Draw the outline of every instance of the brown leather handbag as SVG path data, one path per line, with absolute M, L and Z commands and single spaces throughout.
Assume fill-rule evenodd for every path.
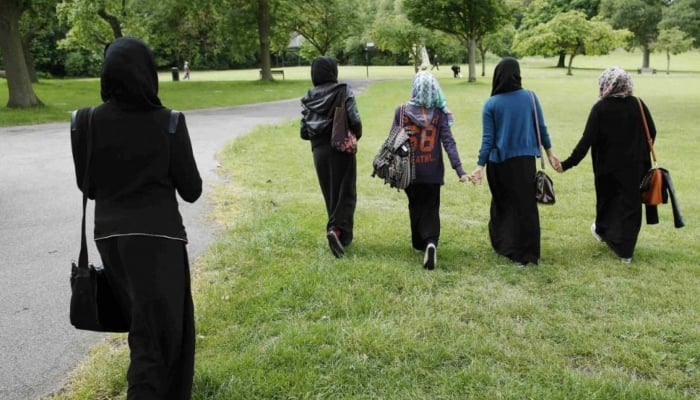
M 662 170 L 658 166 L 656 155 L 653 145 L 653 141 L 650 134 L 644 111 L 642 105 L 641 100 L 637 98 L 644 128 L 653 163 L 652 168 L 646 173 L 641 182 L 640 185 L 641 200 L 643 204 L 650 205 L 660 205 L 663 201 L 663 193 L 664 179 Z

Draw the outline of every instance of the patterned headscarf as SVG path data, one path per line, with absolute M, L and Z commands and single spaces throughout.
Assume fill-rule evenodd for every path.
M 436 78 L 429 71 L 420 71 L 415 76 L 412 85 L 412 97 L 408 103 L 412 105 L 425 107 L 429 108 L 434 107 L 442 109 L 446 108 L 446 99 Z
M 617 97 L 627 97 L 633 94 L 633 84 L 630 74 L 623 69 L 617 66 L 612 66 L 604 71 L 599 78 L 600 98 Z

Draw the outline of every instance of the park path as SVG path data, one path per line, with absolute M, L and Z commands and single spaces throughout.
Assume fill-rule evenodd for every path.
M 24 400 L 39 399 L 61 388 L 68 375 L 86 355 L 89 347 L 102 338 L 103 334 L 74 330 L 68 318 L 70 260 L 77 258 L 80 238 L 81 195 L 76 186 L 71 154 L 69 123 L 60 123 L 0 128 L 0 276 L 0 400 Z M 210 193 L 220 180 L 216 172 L 218 165 L 216 155 L 226 143 L 249 132 L 259 125 L 279 123 L 300 117 L 301 106 L 298 98 L 261 104 L 226 108 L 197 110 L 185 112 L 198 166 L 204 182 L 203 196 L 194 204 L 179 202 L 190 241 L 188 247 L 191 260 L 200 256 L 214 238 L 214 228 L 207 218 L 211 210 Z M 92 241 L 92 208 L 88 207 L 88 240 L 91 244 L 90 259 L 95 261 L 99 257 Z M 358 94 L 370 81 L 360 80 L 349 82 Z

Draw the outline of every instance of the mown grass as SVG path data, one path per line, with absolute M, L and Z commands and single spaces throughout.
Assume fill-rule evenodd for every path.
M 407 78 L 374 83 L 358 100 L 365 128 L 358 156 L 358 200 L 355 240 L 344 259 L 334 260 L 324 238 L 325 214 L 307 142 L 298 140 L 298 121 L 263 127 L 225 147 L 220 155 L 226 182 L 216 190 L 214 219 L 224 228 L 221 235 L 196 265 L 195 282 L 197 329 L 197 358 L 194 399 L 691 399 L 700 397 L 700 280 L 697 218 L 699 207 L 696 172 L 699 167 L 696 116 L 700 75 L 696 73 L 634 76 L 636 91 L 649 105 L 658 129 L 657 150 L 661 164 L 671 171 L 688 226 L 674 230 L 669 205 L 660 206 L 661 224 L 643 227 L 632 265 L 622 265 L 606 247 L 594 241 L 587 229 L 594 216 L 594 198 L 590 160 L 562 175 L 553 174 L 559 202 L 554 206 L 540 208 L 542 227 L 542 263 L 538 267 L 518 269 L 491 251 L 487 235 L 489 188 L 459 184 L 453 172 L 448 170 L 442 193 L 442 234 L 436 271 L 421 269 L 422 255 L 411 251 L 405 196 L 371 178 L 371 158 L 388 131 L 393 108 L 410 95 L 410 72 Z M 579 137 L 591 105 L 596 101 L 598 68 L 578 69 L 572 78 L 535 62 L 523 64 L 523 84 L 538 93 L 557 154 L 565 158 Z M 53 399 L 124 398 L 126 354 L 119 335 L 100 345 L 73 376 L 73 384 Z M 480 107 L 490 91 L 489 76 L 474 84 L 441 77 L 441 82 L 457 120 L 454 131 L 465 168 L 471 171 L 480 140 Z

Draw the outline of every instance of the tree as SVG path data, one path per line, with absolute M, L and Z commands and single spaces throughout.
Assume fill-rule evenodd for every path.
M 686 33 L 675 27 L 669 29 L 661 30 L 657 38 L 658 39 L 649 46 L 652 51 L 662 51 L 666 53 L 667 61 L 667 66 L 666 73 L 670 74 L 670 58 L 671 54 L 675 55 L 690 50 L 693 46 L 694 38 L 689 37 Z
M 469 72 L 468 82 L 476 82 L 476 43 L 487 33 L 495 31 L 507 22 L 508 14 L 503 0 L 435 0 L 428 2 L 421 0 L 404 0 L 404 8 L 408 17 L 412 22 L 420 24 L 427 28 L 445 32 L 455 36 L 468 47 Z
M 270 5 L 268 0 L 258 0 L 257 11 L 258 32 L 260 47 L 260 59 L 262 75 L 262 79 L 270 81 L 272 80 L 270 57 Z
M 658 33 L 658 25 L 662 17 L 662 12 L 665 2 L 661 0 L 601 0 L 600 7 L 600 16 L 606 19 L 616 29 L 627 29 L 634 34 L 630 37 L 632 46 L 642 47 L 643 55 L 642 68 L 649 68 L 650 54 L 649 45 L 655 40 Z
M 319 55 L 328 55 L 332 47 L 339 46 L 358 28 L 359 15 L 357 3 L 341 0 L 282 0 L 280 6 L 279 16 L 281 25 L 291 32 L 296 32 L 304 37 L 305 41 L 314 47 Z
M 524 30 L 531 29 L 540 24 L 547 23 L 559 14 L 570 11 L 582 11 L 588 20 L 597 15 L 599 6 L 600 0 L 534 0 L 525 7 L 520 25 L 517 29 Z M 565 62 L 566 54 L 560 52 L 557 64 L 557 68 L 565 68 Z
M 482 64 L 482 70 L 481 77 L 485 76 L 485 72 L 486 54 L 488 51 L 501 57 L 503 57 L 511 55 L 513 42 L 516 32 L 514 25 L 506 25 L 497 31 L 485 35 L 477 44 L 480 53 Z
M 518 53 L 529 55 L 557 56 L 562 53 L 570 56 L 566 75 L 573 75 L 571 70 L 574 57 L 578 54 L 598 55 L 607 53 L 623 44 L 630 32 L 622 30 L 614 30 L 606 23 L 598 19 L 588 20 L 581 11 L 570 11 L 557 16 L 547 23 L 540 24 L 529 30 L 519 32 L 515 39 L 514 48 Z
M 19 20 L 30 5 L 30 0 L 0 0 L 0 48 L 5 63 L 9 97 L 7 107 L 14 108 L 25 108 L 41 106 L 42 102 L 38 98 L 33 89 L 27 66 L 19 28 Z
M 700 46 L 700 0 L 675 0 L 670 6 L 664 9 L 662 21 L 658 24 L 660 29 L 667 29 L 676 27 L 693 37 L 695 47 Z

